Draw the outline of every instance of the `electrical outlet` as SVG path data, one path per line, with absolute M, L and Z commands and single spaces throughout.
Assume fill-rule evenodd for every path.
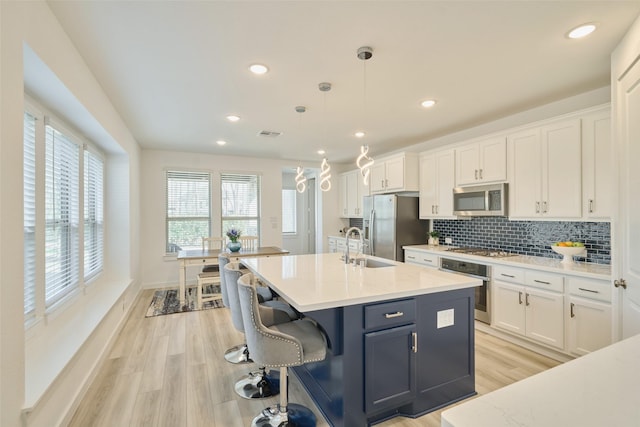
M 446 238 L 445 239 L 445 244 L 452 244 L 452 238 L 448 237 Z

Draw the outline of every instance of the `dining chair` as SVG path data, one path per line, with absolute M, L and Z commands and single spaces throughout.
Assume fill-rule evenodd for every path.
M 240 236 L 239 239 L 242 244 L 242 248 L 245 250 L 253 250 L 257 249 L 258 245 L 258 236 Z
M 220 273 L 219 264 L 205 265 L 197 277 L 196 302 L 198 308 L 201 309 L 205 302 L 217 300 L 223 298 L 220 289 Z M 202 237 L 202 250 L 222 250 L 223 239 L 218 237 Z

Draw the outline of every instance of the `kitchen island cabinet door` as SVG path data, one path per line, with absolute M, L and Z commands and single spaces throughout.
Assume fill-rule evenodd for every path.
M 415 397 L 415 362 L 414 344 L 416 332 L 415 324 L 402 326 L 364 334 L 365 350 L 365 411 L 370 414 L 386 409 L 400 406 L 404 403 L 412 401 Z

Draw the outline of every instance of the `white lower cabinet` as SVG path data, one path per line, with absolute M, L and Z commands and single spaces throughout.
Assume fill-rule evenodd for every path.
M 517 269 L 497 266 L 494 270 L 493 293 L 493 326 L 520 335 L 557 349 L 564 350 L 564 301 L 562 277 L 550 275 L 546 273 L 539 274 L 533 270 L 528 270 L 523 273 Z
M 406 249 L 404 252 L 404 262 L 408 264 L 412 264 L 434 268 L 439 268 L 439 258 L 437 255 L 423 252 L 424 251 L 418 251 Z
M 611 287 L 609 281 L 603 281 L 572 277 L 568 279 L 569 286 L 568 309 L 568 349 L 571 354 L 581 356 L 606 346 L 612 343 L 612 319 L 611 296 Z

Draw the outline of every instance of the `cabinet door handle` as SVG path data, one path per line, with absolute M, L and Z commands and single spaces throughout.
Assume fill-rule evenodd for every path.
M 589 213 L 593 213 L 594 206 L 594 202 L 593 199 L 589 199 L 589 209 L 588 207 Z
M 475 180 L 479 179 L 478 178 L 478 169 L 475 169 Z
M 433 260 L 431 259 L 423 259 L 423 261 L 429 263 L 433 263 Z
M 417 332 L 412 332 L 412 351 L 415 353 L 419 352 L 418 351 L 418 347 Z
M 536 207 L 535 209 L 536 213 L 540 213 L 540 202 L 538 201 L 536 201 Z
M 385 187 L 384 183 L 384 179 L 382 180 L 381 181 L 381 187 L 384 188 Z
M 415 260 L 415 256 L 407 256 L 408 259 Z
M 573 318 L 575 317 L 574 308 L 574 303 L 571 303 L 570 306 L 570 317 Z
M 536 279 L 534 279 L 534 282 L 547 285 L 550 285 L 550 282 L 538 280 Z
M 388 179 L 385 179 L 385 188 L 388 187 Z
M 525 295 L 525 305 L 528 306 L 530 305 L 529 300 L 529 295 L 527 292 Z
M 512 275 L 501 273 L 501 276 L 512 278 L 516 277 L 513 275 Z
M 434 206 L 436 207 L 436 214 L 440 213 L 439 212 L 439 205 Z
M 479 177 L 481 181 L 483 178 L 483 169 L 479 169 Z
M 548 205 L 547 201 L 544 201 L 543 204 L 543 213 L 547 213 L 548 211 Z
M 390 319 L 403 316 L 405 314 L 402 312 L 398 311 L 394 313 L 387 313 L 385 314 L 385 318 Z
M 519 292 L 519 304 L 521 305 L 523 303 L 522 300 L 522 292 Z
M 435 205 L 432 205 L 432 214 L 435 214 Z
M 599 291 L 588 289 L 583 288 L 579 287 L 578 289 L 582 291 L 594 293 L 599 294 L 597 293 L 601 293 Z

